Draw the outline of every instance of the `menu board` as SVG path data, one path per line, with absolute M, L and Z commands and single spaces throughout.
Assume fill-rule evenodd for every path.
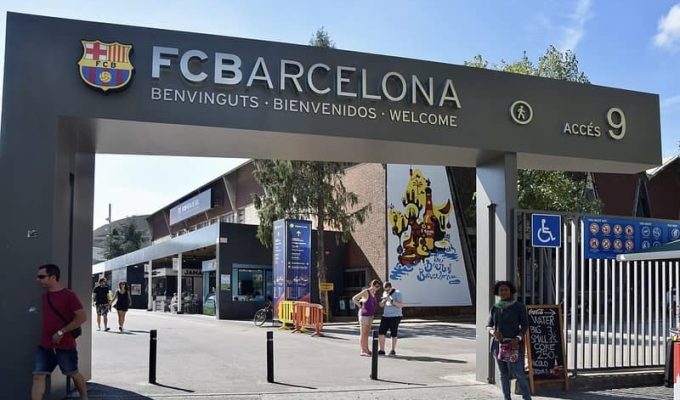
M 559 305 L 532 305 L 527 307 L 529 323 L 526 342 L 529 368 L 529 375 L 532 392 L 535 392 L 535 384 L 545 382 L 555 382 L 564 381 L 567 385 L 567 372 L 565 352 L 565 345 L 563 336 L 561 312 Z

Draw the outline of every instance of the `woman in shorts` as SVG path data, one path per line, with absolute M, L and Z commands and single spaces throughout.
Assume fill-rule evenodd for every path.
M 370 288 L 365 289 L 353 296 L 352 301 L 359 307 L 358 316 L 360 327 L 360 338 L 361 356 L 371 356 L 371 352 L 368 347 L 368 339 L 377 306 L 376 293 L 381 288 L 381 284 L 379 280 L 376 279 L 371 282 Z

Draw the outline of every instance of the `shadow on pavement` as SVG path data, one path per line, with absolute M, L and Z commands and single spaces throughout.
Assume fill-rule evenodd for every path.
M 433 357 L 423 356 L 408 356 L 397 355 L 389 358 L 393 358 L 400 359 L 410 361 L 435 362 L 464 364 L 468 363 L 466 361 L 444 358 Z
M 428 385 L 426 384 L 410 382 L 397 381 L 391 380 L 377 378 L 376 381 L 399 384 L 414 386 L 422 386 L 424 387 Z
M 442 325 L 434 323 L 430 324 L 429 323 L 419 326 L 415 326 L 407 324 L 401 324 L 399 327 L 399 338 L 405 338 L 411 336 L 430 336 L 444 338 L 458 338 L 475 339 L 475 328 L 459 326 L 450 324 Z
M 122 331 L 114 330 L 109 330 L 111 331 L 106 331 L 103 333 L 110 334 L 116 334 L 118 335 L 123 334 L 128 335 L 145 334 L 149 334 L 149 331 L 139 330 L 125 330 L 121 332 Z
M 151 398 L 134 392 L 92 382 L 87 382 L 88 396 L 93 399 L 99 398 L 108 399 L 106 398 L 125 400 L 142 400 L 151 399 Z M 66 399 L 80 398 L 77 391 L 72 391 Z
M 187 393 L 194 393 L 195 391 L 187 389 L 185 389 L 173 386 L 157 383 L 153 383 L 152 385 L 165 388 L 181 391 Z
M 356 327 L 355 327 L 351 326 L 353 327 L 324 327 L 322 331 L 322 334 L 323 332 L 325 337 L 327 333 L 333 333 L 337 334 L 350 335 L 359 336 L 359 330 L 358 326 Z
M 285 383 L 281 382 L 273 381 L 272 384 L 280 385 L 285 386 L 298 388 L 302 388 L 316 390 L 319 388 L 309 386 L 299 385 Z
M 428 323 L 418 326 L 406 323 L 399 326 L 399 335 L 400 339 L 411 337 L 422 336 L 446 338 L 461 338 L 474 340 L 476 331 L 474 327 L 467 327 L 449 324 Z M 359 327 L 355 323 L 354 325 L 336 326 L 325 326 L 323 330 L 324 333 L 328 332 L 333 333 L 359 336 Z M 371 330 L 377 330 L 378 326 L 374 325 Z
M 323 335 L 320 337 L 325 338 L 337 340 L 349 341 L 350 339 L 332 335 L 327 334 L 324 330 L 323 333 L 322 331 Z
M 672 394 L 669 394 L 668 391 L 658 387 L 633 387 L 631 388 L 622 388 L 606 390 L 589 391 L 575 390 L 571 390 L 567 392 L 559 389 L 537 390 L 537 395 L 542 397 L 558 399 L 579 400 L 625 399 L 632 400 L 669 400 L 673 399 Z

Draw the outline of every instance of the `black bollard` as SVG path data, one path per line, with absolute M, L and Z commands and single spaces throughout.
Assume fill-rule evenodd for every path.
M 274 349 L 273 342 L 273 331 L 267 331 L 267 382 L 272 383 L 274 382 L 274 362 L 273 347 Z
M 149 365 L 149 383 L 154 384 L 156 383 L 156 362 L 157 356 L 156 358 L 157 352 L 157 330 L 150 330 L 150 342 Z
M 373 380 L 378 380 L 378 343 L 379 335 L 377 330 L 373 330 L 372 339 L 372 352 L 371 373 L 370 378 Z

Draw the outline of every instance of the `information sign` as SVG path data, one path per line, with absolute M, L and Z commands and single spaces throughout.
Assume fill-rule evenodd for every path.
M 546 247 L 559 248 L 561 245 L 561 215 L 539 214 L 532 214 L 532 247 Z

